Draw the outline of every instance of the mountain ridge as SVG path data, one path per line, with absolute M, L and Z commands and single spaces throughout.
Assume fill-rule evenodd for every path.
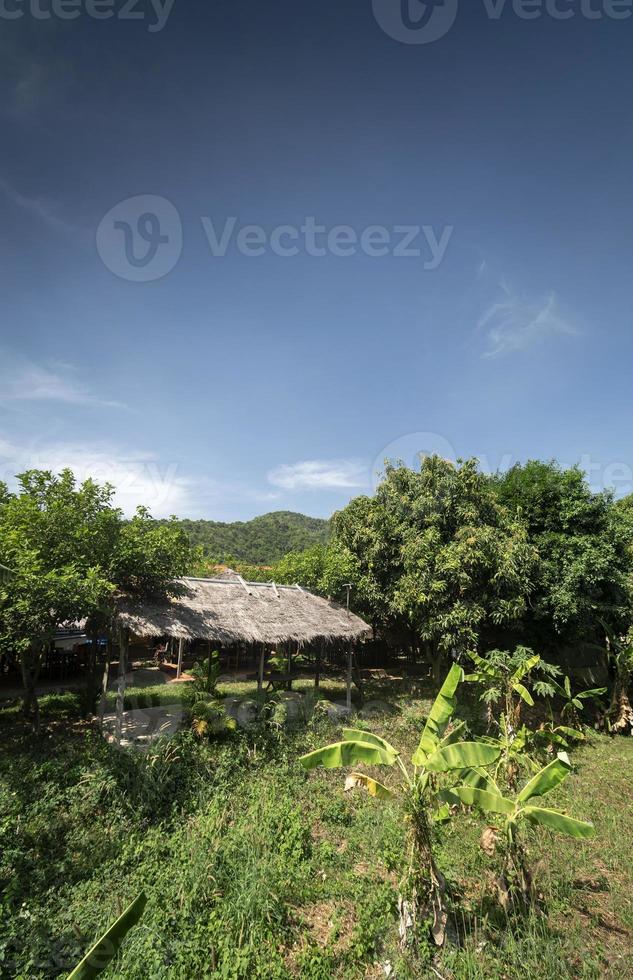
M 329 539 L 330 523 L 328 519 L 311 517 L 293 511 L 273 511 L 256 517 L 249 521 L 224 522 L 205 520 L 180 519 L 176 522 L 186 533 L 192 545 L 202 547 L 205 557 L 222 562 L 233 558 L 251 564 L 271 564 L 290 551 L 302 551 L 318 543 L 324 543 Z

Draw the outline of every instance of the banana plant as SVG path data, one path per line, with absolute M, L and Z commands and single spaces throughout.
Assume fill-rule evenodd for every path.
M 559 811 L 546 808 L 531 801 L 537 798 L 544 797 L 564 781 L 572 768 L 567 753 L 561 752 L 554 760 L 534 775 L 513 798 L 505 797 L 495 781 L 483 767 L 473 767 L 464 775 L 462 784 L 440 792 L 439 796 L 448 804 L 460 803 L 469 806 L 475 806 L 485 813 L 503 818 L 502 835 L 504 843 L 504 861 L 502 873 L 498 881 L 499 897 L 505 908 L 517 894 L 528 905 L 532 896 L 532 878 L 520 832 L 521 824 L 541 825 L 577 839 L 587 839 L 596 836 L 593 824 L 573 818 Z M 487 844 L 498 832 L 496 828 L 488 828 Z
M 538 753 L 552 754 L 555 749 L 568 750 L 571 743 L 585 741 L 585 735 L 583 731 L 564 725 L 555 725 L 552 716 L 548 721 L 541 723 L 538 729 L 531 733 L 533 743 Z
M 401 935 L 405 943 L 409 929 L 423 918 L 432 917 L 432 935 L 438 946 L 443 944 L 447 917 L 445 902 L 446 882 L 436 864 L 433 852 L 431 822 L 449 819 L 450 811 L 446 802 L 432 815 L 432 811 L 437 805 L 437 775 L 451 771 L 485 767 L 495 762 L 501 752 L 497 746 L 477 741 L 457 741 L 463 723 L 447 731 L 456 707 L 456 690 L 464 675 L 461 667 L 453 664 L 430 711 L 418 745 L 407 766 L 398 750 L 384 739 L 367 731 L 348 729 L 343 730 L 343 740 L 304 755 L 299 760 L 303 767 L 309 770 L 321 766 L 329 769 L 361 765 L 395 768 L 400 778 L 399 791 L 403 796 L 410 829 L 410 857 L 408 879 L 411 897 L 409 902 L 401 900 Z M 354 770 L 346 780 L 346 790 L 362 786 L 375 798 L 385 800 L 397 795 L 397 790 L 388 787 L 367 773 Z
M 544 661 L 530 649 L 519 645 L 512 654 L 508 651 L 494 650 L 488 652 L 485 658 L 474 652 L 467 654 L 477 669 L 464 679 L 483 685 L 485 689 L 480 699 L 487 705 L 487 722 L 490 729 L 493 719 L 493 707 L 500 702 L 504 702 L 504 713 L 507 723 L 514 729 L 518 728 L 522 702 L 530 706 L 534 705 L 533 697 L 527 686 L 529 675 L 535 671 L 545 675 L 533 681 L 531 685 L 538 694 L 551 696 L 553 690 L 550 679 L 560 673 L 559 668 Z
M 103 972 L 116 955 L 128 933 L 139 920 L 143 913 L 147 900 L 144 892 L 141 892 L 122 914 L 108 929 L 67 978 L 67 980 L 89 980 Z
M 569 676 L 565 676 L 562 685 L 552 680 L 552 686 L 556 694 L 560 696 L 564 702 L 561 712 L 562 717 L 567 718 L 577 726 L 580 724 L 579 713 L 584 710 L 584 701 L 594 699 L 598 699 L 607 692 L 607 687 L 602 687 L 584 690 L 572 695 L 571 682 Z
M 605 716 L 605 722 L 609 731 L 614 734 L 633 734 L 633 707 L 630 700 L 629 691 L 633 674 L 633 630 L 625 637 L 618 636 L 609 628 L 607 624 L 600 620 L 606 635 L 606 657 L 614 676 L 614 682 L 611 694 L 611 704 Z
M 524 725 L 515 730 L 509 723 L 504 712 L 496 723 L 498 727 L 498 735 L 495 737 L 487 735 L 482 737 L 481 742 L 499 747 L 499 756 L 492 770 L 492 778 L 498 780 L 502 772 L 509 786 L 513 788 L 521 771 L 534 771 L 538 768 L 538 764 L 534 762 L 529 753 L 534 743 L 534 733 Z

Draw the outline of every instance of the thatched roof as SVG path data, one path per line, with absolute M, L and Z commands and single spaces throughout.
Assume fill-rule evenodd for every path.
M 221 644 L 256 643 L 274 645 L 288 641 L 302 646 L 316 642 L 356 641 L 369 637 L 373 631 L 365 622 L 336 603 L 317 596 L 297 586 L 282 586 L 271 583 L 246 583 L 239 576 L 234 579 L 206 579 L 182 578 L 173 584 L 171 596 L 166 600 L 154 602 L 123 595 L 115 600 L 118 623 L 138 636 L 168 636 L 178 639 L 204 639 Z
M 4 583 L 9 581 L 15 574 L 12 570 L 1 564 L 0 565 L 0 583 Z

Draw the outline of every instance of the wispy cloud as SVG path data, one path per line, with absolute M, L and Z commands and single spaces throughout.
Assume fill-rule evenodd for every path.
M 55 230 L 67 233 L 78 231 L 75 226 L 59 217 L 58 206 L 54 202 L 43 199 L 27 197 L 18 191 L 7 179 L 0 175 L 0 190 L 13 205 L 29 214 Z
M 50 401 L 75 405 L 114 408 L 125 408 L 123 404 L 116 401 L 103 399 L 93 393 L 90 387 L 78 378 L 76 370 L 70 365 L 59 363 L 47 366 L 24 360 L 18 360 L 3 353 L 0 369 L 0 404 L 5 403 L 31 401 Z
M 551 294 L 538 302 L 528 301 L 519 297 L 504 283 L 500 283 L 501 297 L 490 306 L 479 320 L 478 328 L 484 332 L 487 346 L 482 356 L 488 358 L 498 357 L 517 351 L 522 351 L 553 336 L 560 335 L 577 335 L 579 331 L 571 319 L 562 312 L 555 295 Z
M 366 486 L 368 481 L 367 465 L 358 459 L 339 459 L 337 460 L 310 460 L 281 465 L 268 473 L 268 479 L 271 484 L 287 490 L 332 490 L 356 488 Z

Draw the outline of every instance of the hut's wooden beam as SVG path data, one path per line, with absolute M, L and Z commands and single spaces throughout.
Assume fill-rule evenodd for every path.
M 182 671 L 182 667 L 184 644 L 184 639 L 180 637 L 179 641 L 178 652 L 178 658 L 177 671 L 176 675 L 177 679 L 181 677 Z
M 352 660 L 353 656 L 351 643 L 348 648 L 347 680 L 347 687 L 346 700 L 347 708 L 351 711 L 352 703 L 351 695 L 352 683 Z
M 263 689 L 264 668 L 266 648 L 264 644 L 261 644 L 261 650 L 259 663 L 258 676 L 258 692 L 260 695 Z
M 122 736 L 124 704 L 129 641 L 129 630 L 124 628 L 119 631 L 119 657 L 118 682 L 116 704 L 116 717 L 115 736 L 116 744 L 120 747 Z

